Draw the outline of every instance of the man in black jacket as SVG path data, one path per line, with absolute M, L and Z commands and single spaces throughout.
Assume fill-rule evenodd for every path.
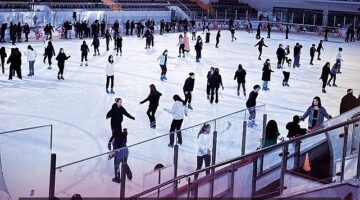
M 256 111 L 256 99 L 258 95 L 258 93 L 261 88 L 259 85 L 255 85 L 252 92 L 250 92 L 249 97 L 246 103 L 246 106 L 248 110 L 250 115 L 249 114 L 248 127 L 252 128 L 253 127 L 258 125 L 255 123 Z
M 315 54 L 316 51 L 315 44 L 312 44 L 312 47 L 310 49 L 310 54 L 311 60 L 310 61 L 310 65 L 313 65 L 313 61 Z
M 195 78 L 194 80 L 195 75 L 192 71 L 190 74 L 189 72 L 189 76 L 185 81 L 183 88 L 184 93 L 185 97 L 185 104 L 189 103 L 188 104 L 188 108 L 192 110 L 194 109 L 191 106 L 192 92 L 194 88 L 194 86 Z
M 301 45 L 298 43 L 296 43 L 296 46 L 294 48 L 294 61 L 293 65 L 294 69 L 296 67 L 300 67 L 300 58 L 302 45 Z
M 353 90 L 348 88 L 347 93 L 342 99 L 340 105 L 340 114 L 342 114 L 355 108 L 358 106 L 360 106 L 359 100 L 353 95 Z
M 283 59 L 285 59 L 286 54 L 284 48 L 283 50 L 283 46 L 281 43 L 278 48 L 276 53 L 278 61 L 277 64 L 277 68 L 280 69 L 282 68 L 282 63 Z

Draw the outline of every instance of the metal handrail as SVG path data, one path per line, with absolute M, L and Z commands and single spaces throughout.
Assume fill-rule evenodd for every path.
M 31 127 L 25 128 L 13 130 L 10 131 L 0 132 L 0 134 L 4 134 L 16 132 L 28 130 L 47 127 L 52 127 L 52 125 L 48 124 L 50 125 L 46 125 Z
M 56 169 L 59 169 L 65 167 L 82 162 L 88 160 L 98 157 L 106 155 L 110 153 L 119 151 L 123 149 L 132 147 L 160 138 L 169 135 L 174 134 L 178 132 L 185 131 L 201 125 L 207 123 L 221 119 L 229 116 L 232 115 L 247 111 L 247 109 L 243 109 L 243 110 L 238 111 L 221 116 L 214 119 L 209 120 L 201 123 L 196 124 L 186 128 L 178 130 L 179 131 L 174 131 L 157 136 L 131 145 L 110 151 L 102 153 L 92 156 L 82 159 L 72 162 L 56 167 Z M 258 106 L 254 107 L 257 108 L 265 107 L 265 105 L 260 105 Z
M 273 150 L 281 148 L 292 143 L 316 136 L 327 132 L 350 124 L 360 121 L 360 116 L 355 118 L 354 118 L 329 127 L 316 130 L 315 131 L 302 136 L 273 145 L 256 151 L 248 154 L 227 160 L 211 166 L 207 167 L 204 168 L 191 173 L 179 176 L 176 178 L 168 181 L 156 186 L 146 190 L 131 197 L 129 198 L 138 198 L 144 195 L 163 187 L 169 184 L 171 184 L 180 180 L 208 170 L 213 169 L 235 162 L 242 160 L 244 160 L 249 157 L 253 156 L 260 157 L 258 156 L 263 156 L 267 153 L 273 151 Z

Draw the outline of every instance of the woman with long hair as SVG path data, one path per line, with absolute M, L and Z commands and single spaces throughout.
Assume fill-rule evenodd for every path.
M 31 45 L 28 45 L 27 52 L 27 58 L 29 65 L 29 72 L 28 76 L 34 76 L 34 64 L 37 56 L 37 52 L 33 49 Z
M 198 134 L 197 139 L 197 166 L 196 170 L 200 170 L 202 167 L 202 163 L 205 162 L 205 167 L 209 167 L 210 165 L 211 156 L 212 144 L 212 139 L 210 135 L 211 127 L 211 125 L 207 123 L 205 123 L 202 127 Z M 199 174 L 197 172 L 194 176 L 195 179 L 197 179 Z M 208 175 L 210 174 L 210 170 L 206 170 L 206 175 Z
M 150 121 L 150 127 L 154 129 L 156 128 L 156 124 L 155 113 L 157 109 L 159 104 L 159 100 L 162 95 L 156 88 L 154 84 L 152 84 L 148 87 L 150 87 L 150 93 L 147 98 L 140 102 L 140 104 L 142 104 L 148 101 L 149 101 L 149 107 L 146 113 Z
M 277 144 L 277 139 L 280 135 L 276 121 L 272 120 L 271 120 L 267 123 L 265 137 L 264 139 L 263 148 L 276 144 Z
M 195 45 L 196 55 L 196 62 L 200 62 L 202 47 L 203 47 L 203 43 L 201 37 L 199 36 L 198 35 L 197 40 Z
M 58 75 L 57 77 L 59 81 L 60 79 L 64 80 L 63 75 L 65 65 L 65 61 L 71 57 L 72 56 L 66 56 L 65 52 L 64 54 L 64 49 L 62 48 L 61 47 L 58 56 L 57 54 L 56 60 L 58 60 L 58 66 L 59 70 Z
M 114 83 L 114 63 L 113 56 L 111 55 L 108 56 L 108 61 L 106 65 L 105 71 L 106 75 L 106 91 L 109 95 L 109 93 L 114 94 L 116 93 L 113 91 Z M 110 93 L 108 89 L 109 85 L 109 82 L 111 82 L 111 86 L 110 86 L 111 88 Z
M 312 104 L 303 115 L 301 118 L 302 121 L 309 117 L 308 124 L 308 128 L 310 129 L 319 126 L 324 122 L 324 118 L 329 119 L 333 118 L 331 117 L 333 116 L 329 115 L 324 107 L 322 107 L 321 101 L 320 97 L 316 96 L 317 97 L 314 97 Z
M 330 63 L 328 62 L 323 66 L 321 75 L 319 79 L 323 80 L 322 81 L 322 93 L 326 93 L 326 90 L 325 90 L 327 83 L 330 72 Z

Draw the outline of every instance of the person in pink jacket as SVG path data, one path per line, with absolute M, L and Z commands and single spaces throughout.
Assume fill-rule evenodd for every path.
M 190 49 L 189 39 L 185 31 L 184 38 L 183 37 L 184 41 L 185 48 L 184 46 L 185 52 L 189 53 Z

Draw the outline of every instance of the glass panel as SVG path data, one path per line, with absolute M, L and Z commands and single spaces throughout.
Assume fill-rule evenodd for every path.
M 242 166 L 235 171 L 234 180 L 234 190 L 233 197 L 250 197 L 251 195 L 251 188 L 253 169 L 253 163 L 249 163 L 244 166 Z M 240 188 L 242 189 L 237 189 Z

